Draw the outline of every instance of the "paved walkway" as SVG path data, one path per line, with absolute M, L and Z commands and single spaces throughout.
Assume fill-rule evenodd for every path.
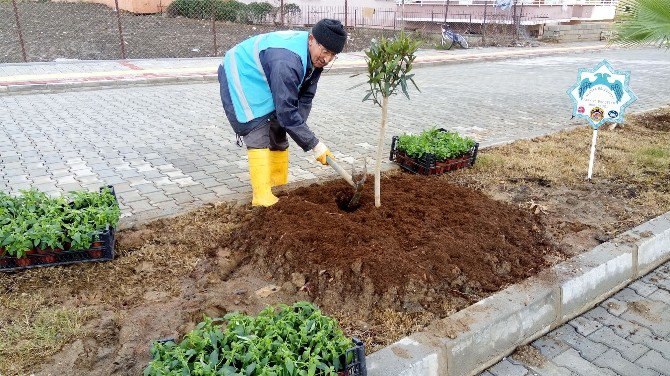
M 569 375 L 590 376 L 606 375 L 637 376 L 670 376 L 670 261 L 642 278 L 634 282 L 593 309 L 531 343 L 531 348 L 508 357 L 479 376 Z
M 111 88 L 95 87 L 84 90 L 76 88 L 55 92 L 33 91 L 0 93 L 0 190 L 12 192 L 32 187 L 54 194 L 80 189 L 94 189 L 105 184 L 114 184 L 120 199 L 124 226 L 143 220 L 185 211 L 209 202 L 250 197 L 246 153 L 234 143 L 235 137 L 225 118 L 220 102 L 217 82 L 132 85 Z M 411 91 L 411 101 L 395 96 L 390 103 L 386 149 L 393 135 L 421 130 L 438 125 L 475 138 L 484 146 L 551 133 L 585 123 L 570 119 L 571 105 L 565 91 L 576 80 L 578 68 L 593 66 L 606 57 L 616 69 L 632 70 L 631 86 L 640 99 L 628 111 L 640 111 L 669 104 L 670 66 L 665 50 L 654 49 L 628 50 L 600 50 L 525 58 L 440 65 L 418 69 L 416 78 L 422 93 Z M 374 155 L 381 110 L 369 102 L 362 103 L 364 88 L 347 90 L 365 78 L 330 72 L 323 76 L 309 121 L 310 126 L 346 165 Z M 289 183 L 334 177 L 334 172 L 313 161 L 312 157 L 293 146 L 290 153 Z M 525 53 L 539 50 L 527 48 Z
M 21 64 L 0 64 L 0 92 L 22 92 L 40 90 L 63 90 L 75 87 L 98 87 L 104 85 L 115 86 L 133 84 L 148 84 L 212 80 L 216 80 L 217 68 L 222 58 L 210 58 L 122 60 L 116 61 L 94 61 L 60 60 L 52 62 Z M 536 47 L 510 48 L 478 48 L 467 50 L 452 50 L 448 51 L 422 50 L 417 53 L 416 64 L 420 66 L 438 64 L 537 56 L 601 50 L 606 47 L 604 43 L 594 42 L 585 42 L 557 45 L 544 45 Z M 366 66 L 364 53 L 341 53 L 329 73 L 339 73 L 360 70 Z

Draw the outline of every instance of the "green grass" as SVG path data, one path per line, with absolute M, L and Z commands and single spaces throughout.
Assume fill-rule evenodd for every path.
M 661 169 L 665 168 L 666 169 L 670 168 L 670 149 L 659 147 L 645 147 L 635 151 L 635 159 L 638 164 L 646 168 Z
M 2 315 L 4 319 L 0 328 L 0 374 L 16 374 L 26 367 L 57 352 L 66 344 L 84 333 L 83 324 L 94 315 L 86 310 L 67 308 L 60 308 L 59 305 L 50 303 L 43 296 L 2 296 L 0 300 L 0 306 L 3 306 Z

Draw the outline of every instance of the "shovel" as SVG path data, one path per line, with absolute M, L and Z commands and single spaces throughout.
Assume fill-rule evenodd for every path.
M 367 177 L 367 168 L 365 160 L 364 162 L 364 168 L 362 176 L 355 181 L 353 179 L 353 175 L 356 173 L 352 166 L 352 174 L 350 174 L 337 164 L 330 156 L 326 156 L 326 160 L 329 165 L 349 184 L 354 188 L 354 193 L 352 197 L 347 206 L 349 208 L 355 208 L 357 205 L 361 195 L 362 189 Z

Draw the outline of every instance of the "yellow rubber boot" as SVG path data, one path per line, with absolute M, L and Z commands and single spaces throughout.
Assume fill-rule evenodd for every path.
M 271 176 L 270 149 L 248 149 L 249 169 L 253 194 L 252 205 L 255 206 L 270 206 L 276 203 L 279 199 L 271 192 Z
M 271 171 L 271 183 L 272 187 L 287 184 L 288 180 L 288 164 L 289 158 L 288 149 L 283 151 L 270 151 Z

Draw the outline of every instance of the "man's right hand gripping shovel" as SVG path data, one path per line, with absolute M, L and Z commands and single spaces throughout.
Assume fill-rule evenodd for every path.
M 323 164 L 328 164 L 349 184 L 354 188 L 354 193 L 348 205 L 349 208 L 355 208 L 359 201 L 363 186 L 367 177 L 367 168 L 365 160 L 363 172 L 354 182 L 353 176 L 355 176 L 355 170 L 352 165 L 352 174 L 347 173 L 335 160 L 333 155 L 327 147 L 322 143 L 320 141 L 314 149 L 313 148 L 316 159 Z

